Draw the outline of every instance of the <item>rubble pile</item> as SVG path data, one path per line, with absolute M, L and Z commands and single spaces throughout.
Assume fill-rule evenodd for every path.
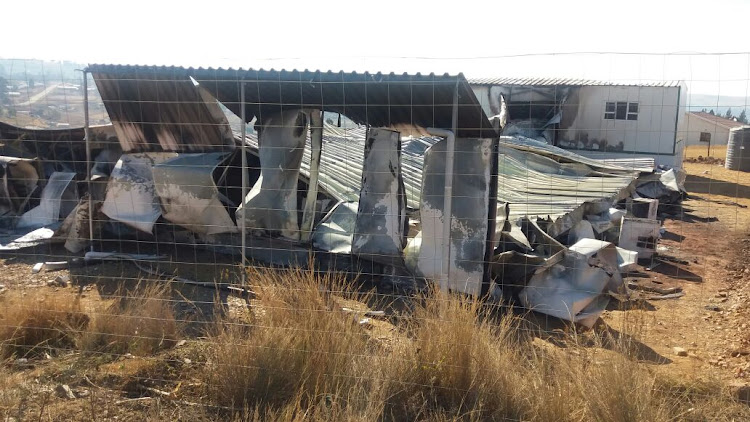
M 550 315 L 591 327 L 613 297 L 626 300 L 631 286 L 658 298 L 679 297 L 680 292 L 626 281 L 628 273 L 657 258 L 662 216 L 674 214 L 684 196 L 684 172 L 678 169 L 656 168 L 633 170 L 608 161 L 588 158 L 548 144 L 547 128 L 521 122 L 510 123 L 499 137 L 475 129 L 477 115 L 483 126 L 492 127 L 477 103 L 468 103 L 460 110 L 471 118 L 454 132 L 420 125 L 436 121 L 436 104 L 399 116 L 400 104 L 389 105 L 392 114 L 354 109 L 354 126 L 347 130 L 323 121 L 324 108 L 287 107 L 278 111 L 258 108 L 252 136 L 233 132 L 219 106 L 227 81 L 218 79 L 206 84 L 176 73 L 155 80 L 139 74 L 118 80 L 103 69 L 93 75 L 114 125 L 58 131 L 23 129 L 1 125 L 3 184 L 0 193 L 1 250 L 14 250 L 51 241 L 63 242 L 70 253 L 81 253 L 93 240 L 119 250 L 107 259 L 135 259 L 125 240 L 200 246 L 282 266 L 306 263 L 314 256 L 318 263 L 408 285 L 431 280 L 447 290 L 514 303 Z M 444 90 L 449 94 L 466 80 L 460 77 Z M 370 84 L 367 92 L 397 88 Z M 371 124 L 387 115 L 390 124 Z M 261 97 L 256 105 L 276 104 Z M 272 91 L 257 89 L 258 95 L 272 95 Z

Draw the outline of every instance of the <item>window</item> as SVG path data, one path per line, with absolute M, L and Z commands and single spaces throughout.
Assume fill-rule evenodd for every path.
M 710 143 L 711 139 L 711 133 L 707 132 L 701 132 L 700 135 L 700 142 L 705 142 Z
M 605 119 L 612 120 L 616 119 L 615 118 L 615 103 L 613 102 L 608 102 L 606 103 L 605 112 Z
M 627 103 L 623 102 L 617 102 L 616 105 L 616 119 L 619 120 L 625 120 L 627 115 Z
M 628 103 L 627 121 L 628 120 L 637 120 L 638 114 L 639 105 L 638 103 L 630 102 L 632 103 Z
M 636 102 L 606 102 L 605 109 L 604 119 L 609 120 L 630 120 L 634 121 L 637 120 L 639 109 L 639 104 Z

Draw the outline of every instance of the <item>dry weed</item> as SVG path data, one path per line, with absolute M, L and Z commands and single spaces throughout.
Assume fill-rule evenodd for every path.
M 80 348 L 85 351 L 111 354 L 115 355 L 129 353 L 140 356 L 148 355 L 173 346 L 179 335 L 179 325 L 176 319 L 170 296 L 170 288 L 168 284 L 151 284 L 144 286 L 140 284 L 130 291 L 120 288 L 116 294 L 114 301 L 91 315 L 91 322 L 80 337 Z
M 295 269 L 287 270 L 253 269 L 249 275 L 253 289 L 261 300 L 254 306 L 252 323 L 248 325 L 221 321 L 210 339 L 212 346 L 210 370 L 206 371 L 209 394 L 218 404 L 236 409 L 260 407 L 260 414 L 265 415 L 269 405 L 286 414 L 295 407 L 318 409 L 321 402 L 332 408 L 345 407 L 352 413 L 373 414 L 372 406 L 382 406 L 371 401 L 368 392 L 373 388 L 370 355 L 377 355 L 377 348 L 352 316 L 341 312 L 334 296 L 344 297 L 352 294 L 353 290 L 343 276 L 330 273 L 317 274 L 314 270 Z
M 87 325 L 88 318 L 82 311 L 79 297 L 64 293 L 60 294 L 43 292 L 35 289 L 24 293 L 14 292 L 0 296 L 0 306 L 2 310 L 0 314 L 0 358 L 36 356 L 44 352 L 56 353 L 59 349 L 72 347 L 77 333 Z
M 415 302 L 415 308 L 408 318 L 403 318 L 396 335 L 399 339 L 388 348 L 374 343 L 355 322 L 337 310 L 336 297 L 354 297 L 354 291 L 340 276 L 296 269 L 290 271 L 256 270 L 250 276 L 261 300 L 255 305 L 250 325 L 222 321 L 211 338 L 211 365 L 205 376 L 209 394 L 216 404 L 233 409 L 229 412 L 244 420 L 409 420 L 460 421 L 487 420 L 570 421 L 670 421 L 687 419 L 710 412 L 720 420 L 731 420 L 745 414 L 742 406 L 717 391 L 687 398 L 685 393 L 663 387 L 670 380 L 638 361 L 638 338 L 642 321 L 635 316 L 620 331 L 634 334 L 613 336 L 611 332 L 570 335 L 566 350 L 519 331 L 516 317 L 509 315 L 498 316 L 471 298 L 434 292 Z

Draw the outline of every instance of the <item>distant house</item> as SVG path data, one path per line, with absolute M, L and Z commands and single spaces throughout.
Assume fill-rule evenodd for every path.
M 62 90 L 77 91 L 80 89 L 80 85 L 78 85 L 67 83 L 63 83 L 58 85 L 57 84 L 56 88 Z
M 501 95 L 507 107 L 510 128 L 513 132 L 525 135 L 535 129 L 541 133 L 538 139 L 592 158 L 621 158 L 652 157 L 658 165 L 681 167 L 683 142 L 679 130 L 684 118 L 687 95 L 685 85 L 680 81 L 653 81 L 616 82 L 553 78 L 549 79 L 486 78 L 469 80 L 478 99 L 488 116 L 498 115 Z
M 727 144 L 730 130 L 734 128 L 745 126 L 743 123 L 704 112 L 688 112 L 685 119 L 683 129 L 687 145 L 723 145 Z

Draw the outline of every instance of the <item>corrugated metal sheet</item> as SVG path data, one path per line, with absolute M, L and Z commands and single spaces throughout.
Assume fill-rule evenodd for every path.
M 616 80 L 612 81 L 598 80 L 592 80 L 569 78 L 523 78 L 501 77 L 492 77 L 490 78 L 469 78 L 468 81 L 470 85 L 502 85 L 525 86 L 631 86 L 654 87 L 677 87 L 681 85 L 681 81 L 671 80 Z
M 240 83 L 245 83 L 246 122 L 256 117 L 262 122 L 264 115 L 271 115 L 290 108 L 309 108 L 341 113 L 360 124 L 368 124 L 374 127 L 388 127 L 399 124 L 411 124 L 417 126 L 451 129 L 453 96 L 457 87 L 459 108 L 457 131 L 459 137 L 495 137 L 496 133 L 463 75 L 381 74 L 286 70 L 217 69 L 115 65 L 96 64 L 87 67 L 93 74 L 115 79 L 143 81 L 164 80 L 185 81 L 192 77 L 217 99 L 236 114 L 240 116 Z M 103 100 L 116 93 L 104 92 L 100 89 Z M 136 101 L 138 97 L 133 96 L 131 101 Z
M 608 165 L 615 165 L 636 171 L 643 172 L 653 172 L 656 166 L 654 157 L 643 157 L 633 156 L 635 157 L 617 158 L 606 158 L 598 159 L 596 160 Z
M 500 142 L 505 142 L 506 145 L 515 149 L 527 151 L 544 156 L 549 157 L 559 162 L 567 162 L 584 164 L 596 170 L 603 170 L 611 172 L 631 172 L 633 170 L 613 164 L 609 164 L 602 161 L 585 157 L 569 150 L 554 146 L 538 140 L 529 138 L 522 136 L 502 136 Z
M 615 198 L 628 190 L 638 174 L 630 169 L 589 159 L 572 152 L 549 146 L 534 149 L 535 141 L 520 137 L 503 137 L 499 149 L 498 184 L 497 202 L 509 202 L 511 218 L 534 216 L 557 218 L 575 210 L 586 202 Z M 358 201 L 361 184 L 362 166 L 364 158 L 365 128 L 345 129 L 325 125 L 319 180 L 321 188 L 340 201 Z M 402 142 L 402 170 L 405 184 L 408 207 L 415 209 L 419 207 L 425 151 L 441 139 L 433 137 L 403 137 Z M 591 167 L 591 175 L 579 175 L 559 174 L 560 169 L 554 166 L 538 166 L 538 154 L 545 151 L 549 156 L 559 151 L 565 157 L 558 160 L 583 164 Z M 307 142 L 301 170 L 304 176 L 308 177 L 311 154 L 309 143 Z M 249 144 L 257 149 L 257 138 L 249 137 Z M 533 161 L 535 170 L 529 166 Z
M 113 73 L 105 71 L 97 71 L 92 73 L 103 102 L 116 131 L 121 146 L 124 152 L 147 151 L 197 152 L 234 147 L 234 141 L 226 118 L 214 99 L 187 77 L 172 77 L 171 75 L 142 70 L 133 72 Z

